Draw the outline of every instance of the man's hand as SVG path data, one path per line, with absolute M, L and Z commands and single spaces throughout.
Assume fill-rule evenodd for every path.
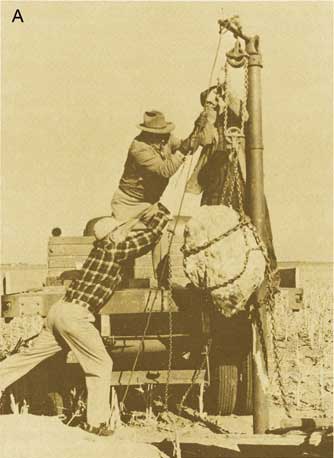
M 113 217 L 104 217 L 100 219 L 95 223 L 93 230 L 94 235 L 97 240 L 100 240 L 107 236 L 110 232 L 114 231 L 119 225 Z
M 195 127 L 193 133 L 194 133 L 203 129 L 206 125 L 208 121 L 208 117 L 206 111 L 202 111 L 198 118 L 196 120 L 194 124 Z
M 158 203 L 156 203 L 152 205 L 145 210 L 140 218 L 140 222 L 147 224 L 150 219 L 158 212 L 159 208 Z

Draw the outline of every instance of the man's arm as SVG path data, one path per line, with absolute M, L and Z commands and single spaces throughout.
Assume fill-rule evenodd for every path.
M 195 121 L 193 130 L 189 136 L 185 139 L 179 142 L 179 150 L 184 154 L 194 154 L 200 146 L 205 146 L 212 143 L 217 135 L 216 134 L 216 128 L 214 127 L 214 123 L 216 118 L 216 114 L 215 110 L 204 109 L 200 114 Z
M 184 161 L 185 157 L 181 152 L 177 151 L 172 155 L 164 160 L 157 154 L 156 155 L 154 151 L 151 146 L 139 145 L 135 145 L 130 149 L 130 153 L 134 158 L 137 163 L 141 167 L 145 170 L 156 174 L 161 176 L 165 178 L 169 178 L 174 175 Z
M 169 217 L 170 213 L 160 202 L 157 206 L 157 212 L 151 217 L 147 223 L 147 229 L 132 232 L 124 241 L 117 243 L 114 247 L 117 253 L 116 256 L 117 261 L 122 262 L 132 258 L 139 257 L 148 252 L 158 241 L 161 237 L 162 233 L 170 218 Z

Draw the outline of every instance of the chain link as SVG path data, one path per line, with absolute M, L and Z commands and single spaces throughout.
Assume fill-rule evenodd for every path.
M 243 100 L 240 102 L 242 103 L 241 110 L 241 132 L 244 136 L 245 132 L 245 126 L 247 110 L 248 90 L 249 86 L 248 73 L 248 57 L 250 57 L 246 54 L 245 53 L 244 74 L 244 82 L 243 80 L 244 87 Z
M 181 249 L 183 253 L 184 257 L 188 257 L 188 256 L 197 254 L 202 251 L 208 248 L 212 245 L 221 240 L 227 237 L 231 234 L 235 232 L 244 226 L 246 226 L 250 223 L 245 218 L 244 220 L 240 220 L 238 224 L 237 224 L 233 227 L 222 234 L 212 239 L 208 242 L 195 248 L 189 249 L 187 250 L 184 245 Z
M 263 326 L 259 310 L 262 306 L 268 313 L 271 331 L 270 333 L 272 344 L 274 371 L 276 377 L 276 381 L 278 386 L 283 407 L 288 418 L 291 418 L 291 411 L 286 390 L 283 381 L 283 377 L 281 369 L 281 364 L 278 345 L 276 321 L 274 312 L 275 308 L 275 291 L 273 277 L 273 273 L 269 257 L 265 246 L 255 228 L 253 226 L 252 231 L 254 236 L 265 258 L 266 264 L 266 292 L 265 296 L 254 308 L 256 321 L 258 328 L 265 356 L 267 355 L 265 340 L 263 333 Z M 266 363 L 268 366 L 268 358 L 266 357 Z
M 269 319 L 271 328 L 271 332 L 273 352 L 274 368 L 276 377 L 276 381 L 278 385 L 283 406 L 287 417 L 291 418 L 291 411 L 286 390 L 283 382 L 283 378 L 281 368 L 281 362 L 279 352 L 277 336 L 276 319 L 275 321 L 274 311 L 275 303 L 274 294 L 272 288 L 268 288 L 267 310 L 269 313 Z
M 231 169 L 227 168 L 225 179 L 223 186 L 221 195 L 220 200 L 220 204 L 226 205 L 227 201 L 226 198 L 227 190 L 231 185 L 231 177 L 230 170 Z
M 171 370 L 172 370 L 173 350 L 173 322 L 172 307 L 171 284 L 172 277 L 171 262 L 170 254 L 168 253 L 166 260 L 167 264 L 167 282 L 168 304 L 169 333 L 169 338 L 168 361 L 167 376 L 166 380 L 164 398 L 164 405 L 165 411 L 169 412 L 168 411 L 169 386 Z
M 230 207 L 232 207 L 233 193 L 235 186 L 236 178 L 234 168 L 233 166 L 231 170 L 230 167 L 228 168 L 230 177 L 229 180 L 229 192 L 228 197 L 226 201 L 226 205 Z M 234 150 L 231 154 L 235 154 Z M 235 159 L 232 160 L 235 161 Z
M 220 284 L 214 286 L 208 287 L 206 288 L 210 291 L 214 291 L 220 288 L 224 288 L 231 285 L 241 278 L 241 276 L 245 273 L 249 261 L 250 253 L 257 251 L 261 251 L 260 250 L 259 248 L 249 248 L 246 252 L 245 257 L 242 268 L 239 273 L 230 279 Z
M 208 359 L 210 354 L 212 343 L 212 339 L 209 339 L 204 348 L 202 354 L 203 354 L 203 358 L 200 365 L 198 369 L 195 373 L 193 377 L 190 385 L 189 385 L 181 399 L 181 401 L 178 407 L 178 413 L 180 414 L 184 408 L 184 404 L 187 399 L 197 380 L 202 370 L 207 366 L 207 371 L 209 370 L 208 363 Z M 207 288 L 203 292 L 204 306 L 204 310 L 209 311 L 209 294 Z M 207 377 L 210 377 L 209 373 Z
M 230 94 L 230 85 L 229 70 L 229 66 L 226 60 L 224 67 L 224 76 L 225 82 L 224 86 L 225 98 L 225 102 L 223 110 L 223 116 L 224 128 L 223 133 L 224 141 L 225 141 L 227 129 L 228 129 L 228 98 Z
M 207 359 L 210 352 L 211 346 L 211 339 L 210 341 L 205 347 L 202 353 L 203 354 L 203 358 L 199 367 L 196 371 L 192 379 L 191 383 L 187 388 L 184 394 L 181 399 L 181 401 L 178 407 L 178 413 L 180 414 L 184 408 L 184 404 L 197 381 L 197 380 L 201 373 L 207 365 Z
M 242 177 L 241 172 L 239 168 L 239 164 L 238 157 L 235 157 L 234 162 L 234 173 L 236 177 L 236 185 L 238 201 L 239 212 L 241 215 L 241 219 L 244 219 L 245 217 L 244 205 L 242 193 L 241 184 Z

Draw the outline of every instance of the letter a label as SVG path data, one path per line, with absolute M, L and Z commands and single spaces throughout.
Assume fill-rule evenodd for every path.
M 17 20 L 19 20 L 23 23 L 24 21 L 21 13 L 19 9 L 16 9 L 15 13 L 11 22 L 13 23 L 14 22 Z

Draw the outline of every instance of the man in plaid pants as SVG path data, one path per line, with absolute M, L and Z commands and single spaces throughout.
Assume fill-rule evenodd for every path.
M 85 374 L 87 390 L 87 423 L 84 428 L 91 432 L 102 435 L 110 434 L 107 425 L 110 414 L 109 398 L 110 394 L 110 380 L 112 368 L 112 361 L 105 348 L 100 334 L 93 324 L 95 320 L 94 314 L 98 312 L 110 298 L 121 279 L 120 272 L 123 262 L 140 256 L 151 250 L 161 237 L 164 228 L 170 218 L 169 212 L 161 203 L 153 205 L 142 217 L 143 229 L 127 233 L 127 237 L 120 240 L 112 232 L 102 239 L 94 242 L 94 246 L 83 265 L 78 278 L 72 281 L 63 298 L 52 306 L 46 318 L 44 326 L 38 337 L 34 341 L 32 346 L 19 353 L 10 356 L 0 363 L 0 392 L 24 375 L 45 359 L 60 351 L 67 346 L 72 350 L 79 362 Z

